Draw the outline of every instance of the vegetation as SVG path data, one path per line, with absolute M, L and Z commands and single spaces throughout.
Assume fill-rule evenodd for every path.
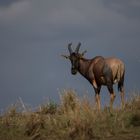
M 74 91 L 68 91 L 64 91 L 61 97 L 61 103 L 58 105 L 53 102 L 48 103 L 39 107 L 38 111 L 29 111 L 23 112 L 19 111 L 19 107 L 17 105 L 13 106 L 7 111 L 4 114 L 0 116 L 0 139 L 3 140 L 62 140 L 119 140 L 133 140 L 131 139 L 140 140 L 140 96 L 132 97 L 134 98 L 127 102 L 124 109 L 115 108 L 111 111 L 107 106 L 99 112 L 93 104 L 85 97 L 79 99 Z

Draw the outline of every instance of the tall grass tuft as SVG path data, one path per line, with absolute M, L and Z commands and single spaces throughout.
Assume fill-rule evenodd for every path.
M 74 90 L 64 90 L 60 96 L 60 101 L 61 101 L 59 105 L 53 102 L 51 102 L 41 105 L 37 111 L 29 111 L 28 108 L 26 112 L 19 112 L 17 106 L 13 106 L 3 114 L 0 118 L 0 139 L 5 140 L 16 140 L 21 139 L 26 140 L 102 140 L 102 139 L 106 140 L 110 140 L 125 139 L 123 140 L 132 139 L 139 140 L 140 138 L 140 95 L 134 97 L 130 100 L 126 102 L 125 109 L 115 108 L 111 111 L 107 106 L 99 112 L 96 108 L 86 97 L 80 98 L 77 95 Z

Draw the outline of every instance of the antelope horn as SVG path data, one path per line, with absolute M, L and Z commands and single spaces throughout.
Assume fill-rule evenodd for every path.
M 81 45 L 81 43 L 79 42 L 76 48 L 75 53 L 78 53 Z
M 71 47 L 72 45 L 72 43 L 69 43 L 68 46 L 69 53 L 72 54 L 72 52 L 73 52 Z

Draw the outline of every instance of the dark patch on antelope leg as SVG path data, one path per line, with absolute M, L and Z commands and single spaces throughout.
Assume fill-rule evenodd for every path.
M 98 110 L 100 110 L 101 106 L 100 99 L 100 92 L 101 86 L 98 86 L 95 80 L 93 80 L 93 85 L 95 92 L 95 97 L 96 105 L 98 106 Z
M 113 104 L 116 96 L 113 89 L 113 85 L 112 84 L 108 84 L 107 87 L 110 93 L 110 108 L 112 109 L 113 108 Z
M 122 110 L 125 106 L 125 102 L 124 95 L 125 97 L 124 88 L 124 73 L 121 79 L 118 84 L 118 91 L 120 91 L 121 101 Z

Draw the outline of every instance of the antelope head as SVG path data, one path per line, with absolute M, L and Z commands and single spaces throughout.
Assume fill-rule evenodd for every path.
M 74 76 L 77 72 L 80 64 L 80 59 L 83 57 L 86 52 L 87 51 L 85 51 L 81 53 L 79 53 L 79 48 L 80 50 L 81 43 L 78 43 L 77 47 L 76 48 L 74 52 L 72 48 L 72 43 L 69 43 L 68 46 L 69 54 L 71 55 L 66 56 L 68 55 L 62 55 L 63 57 L 70 60 L 71 62 L 71 72 Z

